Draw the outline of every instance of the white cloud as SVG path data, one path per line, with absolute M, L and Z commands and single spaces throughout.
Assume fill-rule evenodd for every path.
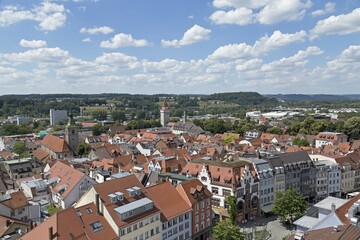
M 111 27 L 105 26 L 101 27 L 87 28 L 81 28 L 80 33 L 95 34 L 100 34 L 98 33 L 104 34 L 108 34 L 113 32 L 114 31 Z
M 131 34 L 127 34 L 121 33 L 116 35 L 109 41 L 102 41 L 100 44 L 101 47 L 106 48 L 111 48 L 130 47 L 128 46 L 135 47 L 144 47 L 149 45 L 149 43 L 147 40 L 143 39 L 134 39 Z
M 92 41 L 91 38 L 86 38 L 81 41 L 85 42 L 91 42 Z
M 214 51 L 210 58 L 247 58 L 256 57 L 274 50 L 284 47 L 293 43 L 301 42 L 305 40 L 306 36 L 307 36 L 305 31 L 300 31 L 292 34 L 288 33 L 282 33 L 278 30 L 273 32 L 272 36 L 265 36 L 256 41 L 253 46 L 249 45 L 245 43 L 233 44 L 226 45 L 220 47 Z
M 350 34 L 358 32 L 360 32 L 360 8 L 356 8 L 358 9 L 354 9 L 351 13 L 347 14 L 343 14 L 335 16 L 330 16 L 330 17 L 323 20 L 318 21 L 316 25 L 310 32 L 310 38 L 313 39 L 317 38 L 321 35 L 336 35 L 334 34 L 343 35 Z
M 335 10 L 336 3 L 331 2 L 327 2 L 325 5 L 324 9 L 322 9 L 316 10 L 311 13 L 312 16 L 321 16 L 326 14 L 333 13 Z
M 59 28 L 64 26 L 67 18 L 66 15 L 67 10 L 65 9 L 63 5 L 60 5 L 45 1 L 47 2 L 43 2 L 41 6 L 34 9 L 34 13 L 35 15 L 34 20 L 39 21 L 39 26 L 40 30 L 51 31 L 53 31 Z
M 213 2 L 213 6 L 217 8 L 226 8 L 230 7 L 237 8 L 243 8 L 241 7 L 247 8 L 254 9 L 262 7 L 266 5 L 270 0 L 214 0 Z
M 58 4 L 45 1 L 39 6 L 37 6 L 30 10 L 24 10 L 19 8 L 15 6 L 5 6 L 3 11 L 0 12 L 0 27 L 6 27 L 19 22 L 23 21 L 30 20 L 38 22 L 38 29 L 46 31 L 52 31 L 64 26 L 66 22 L 67 17 L 66 15 L 67 11 L 63 5 Z
M 228 12 L 222 11 L 217 11 L 213 13 L 210 17 L 210 20 L 216 24 L 220 25 L 223 24 L 234 24 L 242 26 L 243 25 L 247 25 L 253 23 L 253 13 L 251 9 L 246 8 L 242 7 L 243 8 L 235 8 L 237 9 L 226 11 Z
M 37 49 L 32 49 L 24 52 L 18 53 L 3 54 L 2 56 L 6 59 L 10 61 L 17 62 L 31 62 L 52 63 L 58 63 L 70 56 L 69 55 L 69 52 L 63 50 L 59 48 L 39 48 Z
M 273 33 L 270 37 L 266 35 L 266 36 L 262 37 L 258 40 L 255 43 L 253 47 L 256 56 L 257 55 L 264 52 L 265 53 L 270 51 L 276 49 L 283 47 L 292 43 L 301 42 L 305 41 L 305 39 L 307 35 L 305 31 L 303 30 L 300 31 L 292 34 L 290 33 L 283 33 L 278 30 L 273 32 Z
M 162 46 L 167 47 L 179 47 L 187 45 L 189 45 L 209 39 L 209 36 L 212 30 L 204 28 L 198 25 L 194 25 L 194 26 L 187 30 L 184 34 L 182 38 L 183 39 L 177 40 L 177 39 L 169 41 L 167 40 L 161 40 L 161 42 Z
M 47 45 L 46 41 L 40 40 L 30 40 L 22 39 L 20 42 L 20 46 L 28 48 L 43 48 L 47 46 Z
M 30 11 L 18 9 L 20 8 L 13 6 L 5 6 L 3 11 L 0 12 L 0 26 L 3 27 L 9 26 L 18 22 L 24 21 L 27 20 L 32 20 L 34 17 L 33 13 Z
M 305 14 L 307 8 L 311 7 L 312 4 L 311 1 L 297 0 L 272 0 L 256 15 L 257 19 L 259 23 L 264 24 L 274 24 L 278 23 L 282 21 L 292 21 L 301 20 Z

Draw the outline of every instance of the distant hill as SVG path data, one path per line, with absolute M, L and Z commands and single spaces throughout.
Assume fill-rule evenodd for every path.
M 267 95 L 263 95 L 268 97 L 286 101 L 289 100 L 313 101 L 332 101 L 351 100 L 359 100 L 360 98 L 360 94 L 345 95 L 341 95 L 321 94 L 273 94 L 269 94 Z
M 278 102 L 275 98 L 264 96 L 256 92 L 230 92 L 228 93 L 217 93 L 206 96 L 204 99 L 211 100 L 217 100 L 234 103 L 239 105 L 242 106 L 254 106 L 263 105 L 274 106 L 278 104 Z

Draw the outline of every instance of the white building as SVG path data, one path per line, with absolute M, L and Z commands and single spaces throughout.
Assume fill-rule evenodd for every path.
M 263 213 L 269 213 L 272 209 L 274 205 L 275 194 L 274 189 L 274 173 L 272 168 L 270 167 L 269 162 L 261 159 L 253 159 L 253 162 L 255 170 L 259 179 L 259 189 L 260 207 Z
M 329 196 L 340 197 L 341 193 L 341 181 L 342 175 L 341 168 L 337 162 L 332 158 L 321 155 L 309 155 L 313 162 L 316 168 L 318 169 L 316 183 L 317 195 L 317 199 L 321 199 L 325 198 Z
M 60 110 L 50 109 L 50 125 L 56 125 L 58 122 L 63 121 L 67 119 L 67 110 Z

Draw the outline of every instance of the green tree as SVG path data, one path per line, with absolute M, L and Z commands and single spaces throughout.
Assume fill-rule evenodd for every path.
M 94 136 L 98 136 L 102 134 L 102 133 L 106 133 L 108 131 L 108 127 L 107 126 L 103 126 L 99 124 L 97 124 L 93 126 L 92 131 Z
M 279 216 L 282 221 L 288 221 L 292 224 L 294 220 L 299 218 L 305 215 L 307 206 L 306 200 L 304 198 L 301 193 L 297 192 L 294 188 L 291 188 L 284 192 L 277 192 L 276 194 L 275 205 L 273 209 L 273 212 Z
M 277 127 L 272 127 L 268 129 L 267 128 L 267 133 L 273 134 L 277 134 L 279 135 L 283 134 L 283 132 L 281 128 Z
M 13 148 L 13 152 L 17 154 L 21 157 L 26 157 L 28 155 L 26 145 L 24 141 L 19 141 L 15 143 Z
M 115 121 L 119 121 L 121 122 L 126 120 L 125 112 L 124 111 L 116 110 L 112 112 L 111 115 L 113 120 Z
M 103 110 L 95 110 L 97 111 L 93 111 L 92 114 L 93 119 L 95 119 L 99 121 L 102 121 L 107 119 L 107 111 Z
M 229 212 L 230 219 L 233 225 L 236 225 L 237 223 L 237 213 L 236 198 L 234 196 L 228 195 L 227 197 L 227 201 L 229 205 L 229 207 L 228 214 Z
M 82 143 L 78 145 L 76 149 L 76 153 L 78 156 L 82 156 L 86 155 L 85 156 L 89 154 L 92 148 L 91 145 L 90 145 L 86 143 Z
M 360 137 L 360 117 L 352 117 L 348 119 L 345 122 L 344 126 L 346 130 L 349 137 L 353 139 L 359 139 Z
M 309 142 L 305 139 L 301 138 L 295 138 L 292 143 L 294 144 L 292 145 L 301 146 L 310 146 Z
M 232 224 L 231 220 L 227 219 L 219 222 L 213 227 L 213 237 L 217 240 L 244 240 L 245 238 L 244 233 L 243 235 L 240 231 L 240 227 L 236 225 Z

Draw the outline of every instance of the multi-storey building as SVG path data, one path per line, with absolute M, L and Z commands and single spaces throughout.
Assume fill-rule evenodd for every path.
M 316 148 L 320 148 L 325 145 L 336 145 L 343 142 L 347 142 L 347 137 L 346 135 L 342 133 L 330 132 L 320 132 L 317 136 L 316 134 L 315 142 L 315 146 Z
M 235 196 L 237 205 L 238 215 L 237 217 L 239 222 L 245 222 L 259 215 L 258 180 L 252 162 L 248 159 L 241 159 L 240 161 L 226 162 L 220 162 L 205 160 L 197 160 L 187 163 L 182 172 L 185 176 L 186 175 L 198 178 L 203 184 L 207 186 L 208 190 L 212 192 L 213 196 L 212 201 L 214 208 L 219 214 L 219 215 L 228 216 L 227 210 L 229 207 L 227 200 L 227 195 Z
M 339 165 L 335 160 L 335 159 L 331 157 L 318 154 L 309 155 L 314 163 L 315 167 L 318 168 L 316 185 L 317 189 L 317 200 L 320 200 L 326 197 L 331 196 L 338 197 L 340 196 L 341 182 L 341 169 Z
M 298 152 L 284 153 L 279 156 L 280 161 L 283 163 L 285 175 L 285 190 L 293 188 L 302 193 L 305 198 L 309 201 L 316 197 L 316 176 L 317 170 L 314 164 L 306 151 L 300 151 Z
M 120 239 L 157 240 L 162 238 L 162 234 L 161 230 L 162 226 L 161 218 L 161 212 L 154 202 L 150 198 L 146 190 L 136 177 L 135 175 L 123 175 L 125 176 L 101 183 L 93 185 L 93 187 L 78 201 L 77 206 L 82 206 L 92 202 L 97 206 L 97 211 L 102 214 Z
M 50 109 L 50 125 L 55 125 L 61 121 L 63 121 L 67 119 L 67 110 L 60 110 Z
M 275 192 L 274 189 L 274 172 L 272 168 L 270 166 L 269 162 L 261 159 L 253 159 L 253 164 L 259 180 L 259 190 L 260 208 L 262 212 L 267 213 L 271 212 L 272 209 L 274 205 Z
M 146 188 L 147 192 L 156 205 L 161 211 L 162 229 L 162 239 L 175 239 L 182 240 L 189 239 L 192 235 L 192 209 L 182 197 L 173 185 L 169 182 L 165 182 L 160 184 L 149 187 Z
M 355 176 L 359 174 L 360 168 L 359 163 L 355 162 L 354 160 L 347 156 L 343 156 L 341 157 L 335 158 L 336 163 L 338 163 L 341 169 L 341 193 L 344 195 L 348 193 L 356 191 L 358 188 L 356 184 L 355 183 Z
M 191 239 L 196 240 L 206 240 L 211 237 L 212 223 L 212 208 L 211 199 L 212 195 L 210 191 L 197 179 L 187 181 L 183 182 L 176 187 L 178 192 L 192 210 L 192 217 L 191 221 L 192 225 L 191 228 L 193 233 Z M 188 238 L 185 234 L 185 239 L 189 239 Z M 172 239 L 177 239 L 176 237 Z

